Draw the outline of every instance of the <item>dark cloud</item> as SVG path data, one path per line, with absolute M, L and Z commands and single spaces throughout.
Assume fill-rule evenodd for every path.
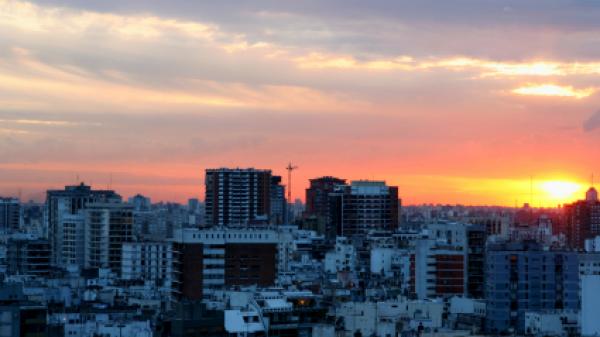
M 159 16 L 214 23 L 225 31 L 245 35 L 249 41 L 266 41 L 288 46 L 350 52 L 357 54 L 397 55 L 409 52 L 414 55 L 442 55 L 463 54 L 480 57 L 490 57 L 508 59 L 521 59 L 548 56 L 571 58 L 593 58 L 600 56 L 600 50 L 593 41 L 600 26 L 600 4 L 593 1 L 548 0 L 543 2 L 533 1 L 492 1 L 470 0 L 448 1 L 429 0 L 421 1 L 401 1 L 379 0 L 365 2 L 341 0 L 323 1 L 319 0 L 301 1 L 187 1 L 183 0 L 167 1 L 107 1 L 95 2 L 79 0 L 43 0 L 41 4 L 56 4 L 94 10 L 127 14 L 138 13 L 150 13 Z M 579 33 L 575 39 L 572 33 Z
M 592 131 L 600 127 L 600 110 L 599 110 L 594 113 L 587 119 L 583 122 L 583 129 L 586 131 Z

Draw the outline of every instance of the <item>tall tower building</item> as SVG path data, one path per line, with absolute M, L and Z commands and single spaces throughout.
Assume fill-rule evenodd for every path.
M 122 251 L 123 243 L 128 243 L 133 241 L 133 206 L 123 203 L 114 203 L 97 203 L 89 204 L 86 210 L 85 221 L 85 229 L 84 266 L 87 268 L 109 268 L 118 275 L 121 271 Z
M 92 190 L 90 186 L 82 184 L 71 186 L 66 186 L 64 190 L 51 190 L 47 191 L 46 205 L 46 219 L 51 252 L 51 264 L 56 267 L 66 268 L 69 265 L 74 265 L 83 266 L 85 254 L 85 232 L 86 210 L 89 204 L 107 202 L 121 202 L 121 197 L 112 190 Z
M 336 186 L 341 185 L 345 185 L 346 180 L 330 176 L 325 176 L 320 178 L 310 179 L 310 187 L 306 189 L 306 209 L 305 214 L 309 216 L 314 216 L 326 218 L 329 213 L 329 193 L 333 192 Z
M 205 193 L 206 221 L 209 226 L 242 225 L 246 225 L 250 222 L 268 220 L 271 212 L 271 170 L 260 170 L 251 168 L 245 169 L 235 168 L 237 169 L 221 168 L 219 169 L 207 169 L 205 179 Z
M 600 235 L 600 201 L 598 201 L 597 192 L 593 187 L 587 191 L 585 200 L 581 200 L 564 206 L 564 229 L 568 243 L 572 248 L 583 249 L 585 245 L 585 240 Z
M 388 230 L 392 231 L 398 229 L 398 212 L 399 208 L 398 189 L 396 186 L 387 186 L 384 181 L 372 181 L 362 180 L 360 181 L 352 181 L 351 185 L 338 185 L 333 192 L 329 194 L 329 209 L 331 225 L 337 229 L 337 234 L 343 236 L 364 236 L 371 230 Z
M 332 225 L 332 222 L 330 218 L 330 205 L 329 194 L 335 191 L 336 186 L 345 185 L 346 180 L 330 176 L 324 176 L 310 180 L 310 186 L 306 190 L 306 208 L 304 214 L 305 220 L 314 222 L 315 228 L 319 234 L 324 234 L 330 240 L 334 240 L 336 235 L 336 227 Z
M 287 203 L 285 195 L 285 187 L 281 183 L 281 176 L 272 176 L 271 178 L 270 215 L 270 223 L 278 225 L 283 224 L 287 222 Z

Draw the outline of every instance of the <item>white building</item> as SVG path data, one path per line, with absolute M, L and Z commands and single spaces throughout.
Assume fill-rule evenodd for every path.
M 171 242 L 131 242 L 122 244 L 121 278 L 127 280 L 144 280 L 149 281 L 160 287 L 170 287 L 172 279 L 173 252 Z
M 585 242 L 585 251 L 588 252 L 600 252 L 600 236 L 597 236 L 591 239 L 586 239 Z
M 600 335 L 600 320 L 598 311 L 600 307 L 600 275 L 584 275 L 580 276 L 581 280 L 581 336 L 595 336 Z
M 528 335 L 549 337 L 554 335 L 555 337 L 572 335 L 568 333 L 576 333 L 578 330 L 578 318 L 579 314 L 577 312 L 569 311 L 550 311 L 546 312 L 525 312 L 525 331 Z
M 392 336 L 396 335 L 396 327 L 398 322 L 403 322 L 406 330 L 416 330 L 420 327 L 432 329 L 438 329 L 442 327 L 442 316 L 444 308 L 444 304 L 440 301 L 407 300 L 406 298 L 397 298 L 399 299 L 382 302 L 351 302 L 343 303 L 340 307 L 336 309 L 336 317 L 343 318 L 345 335 L 351 337 L 357 330 L 361 332 L 363 336 Z
M 486 304 L 484 300 L 475 299 L 459 296 L 455 296 L 450 299 L 450 303 L 449 314 L 467 314 L 485 317 L 486 313 Z
M 325 271 L 329 273 L 334 273 L 342 271 L 355 271 L 358 258 L 357 260 L 357 254 L 356 249 L 352 243 L 348 239 L 344 237 L 337 237 L 336 239 L 335 250 L 330 252 L 326 253 L 325 260 Z

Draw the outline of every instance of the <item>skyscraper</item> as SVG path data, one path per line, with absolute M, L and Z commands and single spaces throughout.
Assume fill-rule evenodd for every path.
M 306 189 L 306 215 L 312 216 L 312 215 L 325 218 L 329 215 L 329 201 L 328 199 L 329 193 L 333 192 L 336 186 L 345 184 L 347 180 L 329 176 L 324 176 L 319 178 L 310 179 L 310 187 Z
M 118 275 L 121 271 L 122 245 L 133 241 L 133 206 L 118 202 L 111 203 L 93 203 L 88 205 L 84 222 L 85 226 L 84 266 L 87 268 L 109 268 Z
M 101 202 L 121 202 L 121 197 L 113 191 L 109 190 L 92 190 L 90 186 L 82 184 L 71 186 L 66 186 L 64 190 L 51 190 L 47 191 L 46 205 L 46 220 L 48 225 L 50 246 L 52 252 L 51 265 L 64 268 L 68 265 L 76 265 L 83 266 L 85 254 L 85 210 L 89 204 Z
M 564 229 L 568 243 L 572 248 L 583 249 L 585 244 L 585 240 L 600 235 L 600 201 L 598 201 L 597 191 L 592 187 L 587 191 L 585 200 L 581 200 L 564 206 Z
M 260 170 L 251 168 L 245 169 L 236 168 L 236 169 L 221 168 L 219 169 L 207 169 L 205 179 L 205 196 L 206 218 L 207 224 L 215 226 L 234 225 L 246 225 L 250 222 L 269 219 L 271 210 L 270 206 L 271 198 L 271 170 Z
M 271 177 L 270 204 L 270 222 L 273 224 L 282 224 L 287 222 L 287 202 L 285 196 L 285 187 L 281 183 L 281 176 L 273 176 Z
M 399 206 L 398 197 L 398 188 L 395 186 L 388 186 L 382 181 L 370 181 L 362 180 L 360 181 L 354 181 L 349 185 L 340 185 L 336 186 L 334 192 L 329 194 L 329 220 L 333 226 L 337 229 L 337 234 L 344 236 L 365 235 L 371 230 L 388 230 L 392 231 L 398 228 L 398 210 Z

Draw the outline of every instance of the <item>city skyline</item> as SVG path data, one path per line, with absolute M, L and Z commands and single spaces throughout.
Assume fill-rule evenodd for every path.
M 251 167 L 271 169 L 285 178 L 285 166 L 290 160 L 301 168 L 294 172 L 293 198 L 303 198 L 309 179 L 329 174 L 349 180 L 374 179 L 399 187 L 399 195 L 406 204 L 437 203 L 514 206 L 529 202 L 534 206 L 552 206 L 581 198 L 599 164 L 600 123 L 599 98 L 600 51 L 596 46 L 600 7 L 590 2 L 566 3 L 552 0 L 542 5 L 520 1 L 496 2 L 460 1 L 454 5 L 428 1 L 412 4 L 381 1 L 367 4 L 332 1 L 303 3 L 219 4 L 104 1 L 100 4 L 73 0 L 31 2 L 2 0 L 0 6 L 0 190 L 4 194 L 42 201 L 46 190 L 82 181 L 100 187 L 110 186 L 126 197 L 141 192 L 157 201 L 180 201 L 204 195 L 203 169 L 215 167 Z
M 525 204 L 537 208 L 547 208 L 560 207 L 565 204 L 585 199 L 585 194 L 588 189 L 597 185 L 591 181 L 587 184 L 566 180 L 548 180 L 536 181 L 531 176 L 529 181 L 497 180 L 505 184 L 512 184 L 515 198 L 511 204 L 509 199 L 506 203 L 475 203 L 432 201 L 426 198 L 421 202 L 413 202 L 411 198 L 399 195 L 404 206 L 423 205 L 429 204 L 439 205 L 491 206 L 514 207 L 520 207 Z M 148 194 L 136 189 L 120 188 L 121 184 L 115 184 L 113 175 L 109 174 L 106 184 L 95 184 L 76 174 L 75 180 L 47 188 L 49 190 L 66 186 L 76 186 L 82 184 L 88 185 L 95 189 L 102 189 L 113 190 L 126 199 L 140 194 L 150 198 L 154 202 L 168 202 L 185 203 L 190 199 L 196 199 L 205 202 L 205 178 L 201 178 L 201 184 L 195 187 L 202 192 L 192 195 L 183 195 L 179 197 L 165 198 L 155 198 L 152 188 Z M 371 181 L 390 183 L 386 179 L 365 178 L 347 179 L 337 175 L 319 175 L 308 179 L 306 183 L 297 181 L 295 176 L 292 184 L 301 191 L 294 190 L 292 200 L 287 202 L 293 203 L 298 200 L 305 202 L 307 188 L 310 187 L 310 180 L 323 177 L 332 177 L 344 179 L 348 182 Z M 34 197 L 28 199 L 27 196 L 23 196 L 23 191 L 17 190 L 16 194 L 7 196 L 19 198 L 23 202 L 27 201 L 44 202 L 46 190 L 39 191 L 40 199 L 36 199 L 36 193 L 32 194 Z M 275 176 L 283 177 L 284 171 L 280 173 L 269 168 L 260 169 L 270 171 Z M 256 169 L 253 167 L 241 167 L 229 168 L 219 167 L 223 169 Z M 287 197 L 287 180 L 283 178 L 282 184 Z M 391 183 L 391 187 L 399 185 Z M 218 168 L 211 168 L 207 170 L 213 170 Z

